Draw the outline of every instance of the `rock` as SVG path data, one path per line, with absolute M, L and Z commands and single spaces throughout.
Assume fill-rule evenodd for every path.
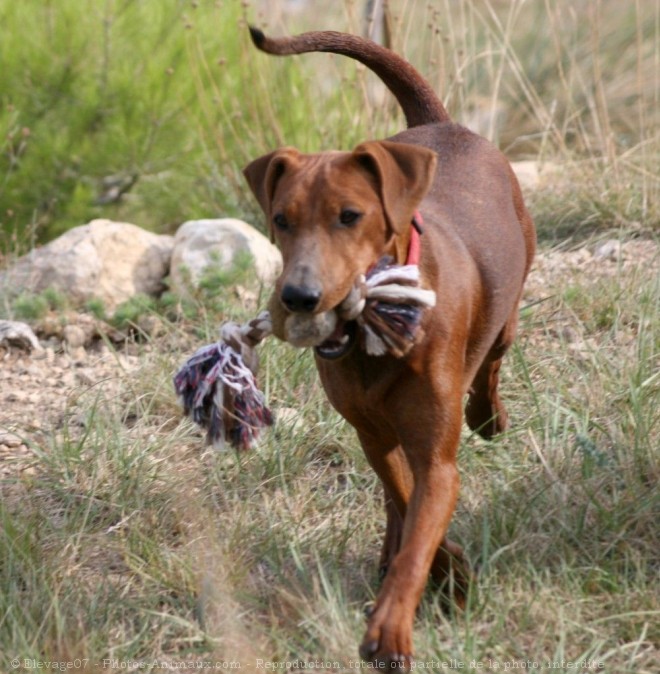
M 538 189 L 545 186 L 548 178 L 555 178 L 559 174 L 560 168 L 558 165 L 546 162 L 542 163 L 534 160 L 524 160 L 510 163 L 516 175 L 522 189 L 527 190 L 531 190 Z
M 28 350 L 34 350 L 40 352 L 43 350 L 41 345 L 30 327 L 24 323 L 14 321 L 0 320 L 0 345 L 16 346 Z
M 4 431 L 0 430 L 0 445 L 3 445 L 8 448 L 16 448 L 24 444 L 23 439 L 19 436 L 9 431 Z
M 291 432 L 299 432 L 304 430 L 305 422 L 303 413 L 298 409 L 290 407 L 279 407 L 274 412 L 276 423 L 276 429 L 281 430 L 285 428 Z
M 33 360 L 45 361 L 47 366 L 52 366 L 55 359 L 55 355 L 54 351 L 52 347 L 47 346 L 43 351 L 35 353 L 33 356 Z
M 171 263 L 171 286 L 173 291 L 184 296 L 188 293 L 189 282 L 197 286 L 205 269 L 210 265 L 217 264 L 224 268 L 230 267 L 239 253 L 248 253 L 253 257 L 256 276 L 264 283 L 272 283 L 280 272 L 282 263 L 280 251 L 263 235 L 247 223 L 236 219 L 209 219 L 185 222 L 178 230 L 175 237 Z
M 86 332 L 79 325 L 66 325 L 63 330 L 63 337 L 68 346 L 73 349 L 84 346 L 88 342 Z
M 614 239 L 610 239 L 599 244 L 594 251 L 593 256 L 593 260 L 604 261 L 613 261 L 615 262 L 619 260 L 621 256 L 622 250 L 621 242 Z
M 525 189 L 534 189 L 538 187 L 539 181 L 539 173 L 538 162 L 534 161 L 519 161 L 511 163 L 511 165 L 522 188 Z
M 84 346 L 80 345 L 82 346 L 69 347 L 69 354 L 74 363 L 74 365 L 79 366 L 83 364 L 87 361 L 87 352 Z
M 75 227 L 46 245 L 33 250 L 0 275 L 0 286 L 30 292 L 39 292 L 52 287 L 64 292 L 76 302 L 84 302 L 93 298 L 100 298 L 108 311 L 112 311 L 121 303 L 139 293 L 154 295 L 163 290 L 162 281 L 167 274 L 174 241 L 173 237 L 154 234 L 131 224 L 115 222 L 108 220 L 94 220 L 86 225 Z
M 40 335 L 42 339 L 47 339 L 54 337 L 60 340 L 63 339 L 63 330 L 66 323 L 63 323 L 61 315 L 51 311 L 37 321 L 35 328 Z
M 90 314 L 71 311 L 57 313 L 51 312 L 35 322 L 34 329 L 41 339 L 47 339 L 54 338 L 59 341 L 64 341 L 69 348 L 86 347 L 99 339 L 107 338 L 117 344 L 126 340 L 126 335 L 101 319 L 96 318 Z
M 95 378 L 87 371 L 83 369 L 79 369 L 76 373 L 76 376 L 79 382 L 86 386 L 92 387 L 96 382 Z
M 19 403 L 24 403 L 27 399 L 27 394 L 19 390 L 15 390 L 6 395 L 5 400 L 6 402 Z
M 140 331 L 146 335 L 152 337 L 156 337 L 163 332 L 163 323 L 160 318 L 151 314 L 143 314 L 138 317 L 137 322 L 137 326 Z

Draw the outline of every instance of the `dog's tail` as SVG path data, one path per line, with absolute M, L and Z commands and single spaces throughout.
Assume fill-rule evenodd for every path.
M 359 61 L 365 65 L 377 75 L 394 95 L 401 106 L 409 128 L 426 124 L 451 121 L 447 111 L 431 87 L 417 71 L 405 60 L 390 50 L 385 48 L 370 40 L 356 36 L 332 31 L 308 32 L 296 36 L 283 38 L 269 38 L 259 29 L 250 26 L 250 31 L 253 42 L 261 50 L 272 55 L 287 55 L 311 52 L 330 52 L 344 55 Z

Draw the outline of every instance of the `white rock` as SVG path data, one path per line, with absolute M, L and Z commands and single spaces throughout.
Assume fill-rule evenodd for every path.
M 53 287 L 67 294 L 75 301 L 83 302 L 92 298 L 100 298 L 108 311 L 114 310 L 117 305 L 138 293 L 153 295 L 161 291 L 163 278 L 167 275 L 174 241 L 172 236 L 157 235 L 131 224 L 115 222 L 108 220 L 94 220 L 86 225 L 75 227 L 51 242 L 33 250 L 0 275 L 0 288 L 20 289 L 30 292 L 39 292 L 49 287 Z
M 276 428 L 280 430 L 282 429 L 286 429 L 292 432 L 299 432 L 303 430 L 305 426 L 305 421 L 303 413 L 298 409 L 290 407 L 281 407 L 274 410 Z
M 539 181 L 539 175 L 538 162 L 534 161 L 519 161 L 511 163 L 511 165 L 522 188 L 525 189 L 534 189 L 538 187 Z
M 40 352 L 44 349 L 35 335 L 29 325 L 21 322 L 0 320 L 0 344 L 5 344 L 17 346 L 29 350 L 34 350 Z
M 594 251 L 593 258 L 600 261 L 617 261 L 620 259 L 622 251 L 621 242 L 614 239 L 609 239 L 599 244 Z
M 549 180 L 556 180 L 560 173 L 560 166 L 549 162 L 542 163 L 534 160 L 523 160 L 510 163 L 523 190 L 531 190 L 538 189 L 545 186 Z
M 236 219 L 207 219 L 187 222 L 180 226 L 175 236 L 171 265 L 171 287 L 177 294 L 186 295 L 188 280 L 197 286 L 205 269 L 210 265 L 216 264 L 226 268 L 231 267 L 237 255 L 241 253 L 248 253 L 253 257 L 256 275 L 263 283 L 272 283 L 280 272 L 282 264 L 280 252 L 267 238 L 247 223 Z

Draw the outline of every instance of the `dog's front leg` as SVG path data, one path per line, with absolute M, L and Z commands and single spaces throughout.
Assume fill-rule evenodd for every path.
M 455 460 L 460 433 L 461 418 L 460 399 L 451 404 L 451 411 L 444 405 L 442 422 L 438 423 L 438 409 L 421 410 L 417 407 L 415 417 L 410 424 L 399 427 L 402 453 L 398 448 L 385 453 L 367 438 L 361 437 L 364 449 L 399 511 L 405 514 L 400 550 L 391 563 L 369 620 L 367 630 L 360 649 L 361 656 L 383 668 L 393 668 L 396 663 L 403 667 L 409 666 L 412 660 L 412 631 L 414 616 L 429 575 L 432 563 L 447 531 L 456 503 L 459 487 L 459 478 Z M 407 470 L 401 464 L 402 454 L 407 461 Z M 397 479 L 408 476 L 412 479 Z

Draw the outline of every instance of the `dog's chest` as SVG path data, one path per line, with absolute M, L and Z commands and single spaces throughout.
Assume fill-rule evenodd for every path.
M 362 418 L 366 416 L 372 418 L 383 413 L 388 396 L 405 370 L 404 362 L 389 356 L 371 357 L 355 352 L 338 362 L 330 362 L 317 358 L 317 368 L 324 388 L 332 406 L 350 422 L 356 417 Z

